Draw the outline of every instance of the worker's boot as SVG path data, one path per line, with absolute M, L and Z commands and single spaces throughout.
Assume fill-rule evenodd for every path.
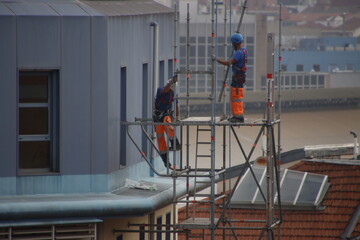
M 167 153 L 162 154 L 160 155 L 164 164 L 164 165 L 167 169 Z M 169 163 L 169 168 L 172 168 L 172 166 L 170 162 Z
M 170 143 L 171 145 L 170 150 L 175 151 L 181 150 L 181 145 L 177 138 L 176 137 L 175 143 L 176 141 L 175 145 L 176 145 L 174 148 L 174 144 L 173 142 L 175 141 L 171 140 L 170 139 Z

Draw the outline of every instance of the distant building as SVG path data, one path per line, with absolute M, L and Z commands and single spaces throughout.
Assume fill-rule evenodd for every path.
M 320 88 L 345 87 L 359 87 L 360 63 L 360 53 L 358 50 L 358 43 L 356 38 L 352 37 L 345 37 L 327 36 L 329 37 L 309 38 L 300 39 L 298 43 L 294 45 L 294 49 L 286 49 L 281 52 L 282 58 L 281 67 L 283 83 L 285 89 Z M 340 75 L 346 73 L 346 81 L 341 79 Z M 275 69 L 279 69 L 279 61 L 275 61 Z M 264 89 L 264 78 L 261 83 Z M 278 53 L 274 58 L 278 59 Z
M 189 4 L 190 19 L 189 24 L 189 41 L 190 47 L 189 52 L 189 69 L 202 71 L 211 69 L 211 12 L 202 12 L 200 6 L 200 2 L 194 1 L 180 1 L 180 8 L 179 51 L 180 66 L 180 70 L 186 70 L 187 60 L 187 18 L 186 14 L 187 10 L 187 4 Z M 261 13 L 257 14 L 253 14 L 249 8 L 245 13 L 240 31 L 245 37 L 244 45 L 248 51 L 247 75 L 246 90 L 251 91 L 260 90 L 261 86 L 261 76 L 266 76 L 266 62 L 263 54 L 266 50 L 266 37 L 267 33 L 266 14 Z M 226 0 L 218 8 L 217 14 L 216 37 L 214 38 L 215 46 L 214 52 L 220 58 L 230 58 L 232 54 L 232 47 L 229 38 L 236 30 L 240 18 L 241 10 L 241 4 L 238 4 L 237 10 L 232 9 L 226 11 L 226 25 L 224 25 L 225 11 L 224 12 Z M 207 93 L 211 91 L 211 77 L 203 74 L 190 76 L 189 89 L 190 93 Z M 217 63 L 216 87 L 218 91 L 222 88 L 226 67 Z M 180 81 L 180 93 L 186 92 L 186 81 Z M 231 78 L 231 71 L 227 77 Z M 249 6 L 251 7 L 253 3 L 249 2 Z

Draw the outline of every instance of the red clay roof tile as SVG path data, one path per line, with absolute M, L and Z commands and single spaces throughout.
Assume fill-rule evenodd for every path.
M 280 232 L 282 240 L 292 239 L 301 240 L 338 240 L 343 233 L 356 208 L 360 203 L 360 166 L 310 162 L 301 162 L 291 167 L 292 170 L 316 173 L 319 174 L 328 175 L 329 181 L 331 185 L 322 203 L 325 208 L 322 210 L 316 210 L 312 211 L 308 210 L 282 210 L 283 221 Z M 253 209 L 232 209 L 231 214 L 232 220 L 255 219 L 265 220 L 265 210 Z M 247 240 L 258 239 L 262 230 L 234 230 L 237 236 Z M 232 222 L 233 227 L 265 227 L 265 223 L 250 223 Z M 358 222 L 351 237 L 360 236 L 360 223 Z M 179 222 L 185 219 L 185 207 L 179 211 Z M 209 211 L 200 211 L 195 217 L 209 217 Z M 223 231 L 219 229 L 216 232 L 216 239 L 223 239 Z M 205 239 L 209 239 L 210 231 L 204 229 Z M 202 236 L 203 230 L 192 230 L 192 233 L 196 233 Z M 179 240 L 186 239 L 185 235 L 179 235 Z M 216 215 L 219 216 L 221 209 L 217 207 L 217 211 Z M 232 234 L 228 229 L 226 235 Z M 276 229 L 275 236 L 279 233 Z

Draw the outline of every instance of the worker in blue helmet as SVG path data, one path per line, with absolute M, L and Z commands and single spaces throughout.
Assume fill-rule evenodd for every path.
M 246 49 L 243 45 L 244 38 L 240 33 L 236 33 L 231 36 L 231 39 L 230 39 L 234 49 L 234 53 L 232 57 L 228 60 L 223 60 L 219 59 L 215 56 L 212 56 L 212 60 L 224 65 L 228 66 L 232 65 L 232 73 L 233 71 L 231 86 L 231 90 L 230 99 L 232 110 L 232 118 L 230 118 L 230 122 L 244 122 L 244 108 L 243 104 L 244 90 L 244 85 L 246 81 L 246 69 L 247 57 L 248 53 Z

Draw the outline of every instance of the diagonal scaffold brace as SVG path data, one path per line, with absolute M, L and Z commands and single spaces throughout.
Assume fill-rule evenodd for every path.
M 221 102 L 224 91 L 227 84 L 227 79 L 230 67 L 230 65 L 229 65 L 226 70 L 225 76 L 224 79 L 222 86 L 222 88 L 219 95 L 218 102 Z M 240 30 L 242 23 L 246 8 L 247 2 L 247 0 L 245 0 L 244 4 L 242 6 L 242 10 L 241 14 L 237 28 L 236 32 L 234 33 L 240 33 Z M 233 48 L 233 52 L 234 54 L 234 50 Z

